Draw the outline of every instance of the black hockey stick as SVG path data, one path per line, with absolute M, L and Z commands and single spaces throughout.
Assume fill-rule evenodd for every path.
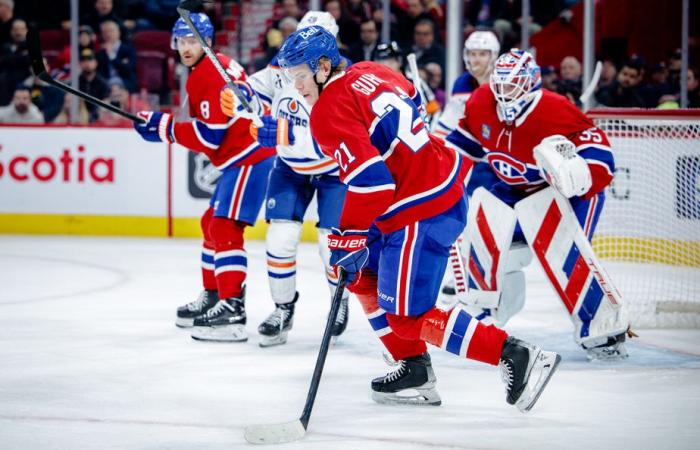
M 92 104 L 106 109 L 112 112 L 135 122 L 143 124 L 147 120 L 127 112 L 111 104 L 76 89 L 66 84 L 52 78 L 47 72 L 44 64 L 38 30 L 32 27 L 28 32 L 27 41 L 28 50 L 34 73 L 39 79 L 54 87 L 77 96 Z
M 245 430 L 245 439 L 251 444 L 276 444 L 290 442 L 300 439 L 305 435 L 316 396 L 329 347 L 334 323 L 339 310 L 346 283 L 346 273 L 343 269 L 339 268 L 338 284 L 333 297 L 330 310 L 312 378 L 303 411 L 299 419 L 285 423 L 248 426 Z
M 262 127 L 262 122 L 258 116 L 253 112 L 252 108 L 246 98 L 235 83 L 233 83 L 229 75 L 223 67 L 210 46 L 197 29 L 190 18 L 190 13 L 200 9 L 203 3 L 209 3 L 202 0 L 182 0 L 177 7 L 177 11 L 180 16 L 186 23 L 199 43 L 202 47 L 207 57 L 214 66 L 217 71 L 226 83 L 226 87 L 232 89 L 237 98 L 248 114 L 245 116 L 252 120 L 256 127 Z

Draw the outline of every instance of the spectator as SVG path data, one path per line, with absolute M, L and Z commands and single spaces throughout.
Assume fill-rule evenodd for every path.
M 105 79 L 109 79 L 115 77 L 121 78 L 124 84 L 130 92 L 135 92 L 138 88 L 137 84 L 136 69 L 136 53 L 134 48 L 130 43 L 122 41 L 120 29 L 117 23 L 111 20 L 107 20 L 101 23 L 102 48 L 97 52 L 98 69 L 101 76 Z
M 617 74 L 617 68 L 615 64 L 610 60 L 604 60 L 599 82 L 597 88 L 597 89 L 601 89 L 609 86 L 615 81 Z
M 0 50 L 0 105 L 7 105 L 13 97 L 14 87 L 22 83 L 31 76 L 31 62 L 26 45 L 27 25 L 25 21 L 17 18 L 12 21 L 10 42 L 5 44 Z
M 433 92 L 436 100 L 441 108 L 445 106 L 445 90 L 441 87 L 444 83 L 442 70 L 439 64 L 435 63 L 429 63 L 424 66 L 424 71 L 426 75 L 426 82 Z M 436 111 L 432 111 L 431 114 Z
M 582 73 L 582 68 L 581 64 L 576 57 L 572 56 L 568 56 L 563 58 L 560 64 L 560 77 L 563 81 L 577 85 L 580 89 L 581 85 Z
M 101 23 L 107 20 L 115 22 L 120 28 L 124 28 L 123 19 L 115 13 L 114 9 L 113 0 L 95 0 L 93 9 L 82 17 L 81 24 L 89 25 L 93 30 L 99 30 Z
M 171 30 L 173 25 L 179 16 L 176 9 L 180 1 L 181 0 L 148 0 L 144 2 L 143 15 L 143 19 L 147 20 L 153 28 L 169 31 Z M 139 20 L 139 24 L 140 28 L 145 28 L 144 25 L 146 23 Z
M 558 79 L 555 67 L 553 66 L 545 66 L 541 68 L 542 83 L 542 87 L 551 91 L 556 91 L 557 87 Z
M 647 84 L 640 88 L 640 94 L 646 107 L 651 108 L 656 108 L 659 104 L 660 98 L 666 95 L 673 94 L 673 90 L 671 85 L 668 81 L 668 70 L 665 63 L 659 63 L 651 71 L 650 80 Z
M 14 4 L 13 0 L 0 0 L 0 47 L 9 42 L 10 42 L 10 32 L 12 23 L 14 16 Z
M 304 14 L 304 12 L 299 5 L 298 0 L 282 0 L 282 6 L 280 14 L 278 17 L 291 17 L 298 21 L 300 21 Z M 278 26 L 274 26 L 274 28 L 279 28 Z
M 379 35 L 376 22 L 370 19 L 363 22 L 360 26 L 360 41 L 351 46 L 349 50 L 349 58 L 355 63 L 368 60 L 372 61 L 378 42 Z
M 642 65 L 640 60 L 636 58 L 632 58 L 625 63 L 617 75 L 616 81 L 609 86 L 605 88 L 600 89 L 596 95 L 596 99 L 601 104 L 612 107 L 644 107 L 644 102 L 639 93 L 639 85 L 641 81 L 642 71 Z
M 78 104 L 78 116 L 75 120 L 71 120 L 71 116 L 70 112 L 72 99 L 75 97 L 69 95 L 65 95 L 61 110 L 52 123 L 57 124 L 67 124 L 88 125 L 90 121 L 90 115 L 86 106 L 86 102 L 82 98 L 77 98 Z
M 372 19 L 372 7 L 369 1 L 363 0 L 349 0 L 346 2 L 346 6 L 347 12 L 349 17 L 358 24 L 361 24 L 368 20 Z
M 80 62 L 81 73 L 79 79 L 79 89 L 88 94 L 99 99 L 104 99 L 108 97 L 109 91 L 106 80 L 97 72 L 98 64 L 94 52 L 90 49 L 84 49 L 81 53 L 79 58 Z M 88 104 L 87 109 L 89 113 L 90 122 L 97 120 L 99 114 L 96 105 Z
M 445 54 L 445 49 L 439 44 L 435 42 L 435 25 L 433 21 L 429 19 L 422 19 L 416 23 L 414 30 L 414 43 L 411 50 L 416 54 L 418 65 L 423 66 L 432 62 L 439 64 L 444 74 Z
M 338 36 L 337 37 L 339 41 L 339 47 L 345 47 L 346 49 L 350 46 L 358 42 L 360 38 L 360 33 L 358 29 L 358 25 L 355 21 L 351 19 L 341 3 L 340 0 L 330 0 L 325 3 L 324 8 L 328 12 L 334 17 L 339 28 Z
M 146 102 L 142 100 L 135 94 L 130 94 L 119 77 L 108 80 L 108 83 L 110 92 L 108 100 L 111 104 L 125 111 L 133 113 L 149 109 L 150 105 Z M 100 110 L 100 119 L 94 124 L 105 126 L 128 126 L 132 125 L 132 121 L 104 109 Z
M 577 83 L 573 81 L 569 80 L 560 80 L 556 88 L 556 92 L 564 96 L 572 103 L 581 109 L 582 105 L 580 98 L 582 93 L 581 86 L 581 82 Z
M 52 122 L 60 111 L 63 105 L 65 93 L 64 92 L 49 85 L 39 79 L 38 77 L 34 76 L 32 83 L 29 87 L 31 95 L 32 101 L 42 112 L 46 123 Z M 46 60 L 44 58 L 44 64 L 50 74 L 50 68 Z
M 30 90 L 27 86 L 19 85 L 14 92 L 12 102 L 9 106 L 0 107 L 0 123 L 35 124 L 41 124 L 45 122 L 42 114 L 38 107 L 32 103 Z
M 282 35 L 282 41 L 284 41 L 289 35 L 295 31 L 298 25 L 298 20 L 294 17 L 288 16 L 283 18 L 279 21 L 278 28 Z
M 405 49 L 412 45 L 414 38 L 414 28 L 419 21 L 426 19 L 432 21 L 430 14 L 426 12 L 421 0 L 406 0 L 406 10 L 397 10 L 396 14 L 397 18 L 396 25 L 393 27 L 394 33 L 394 38 L 401 47 Z

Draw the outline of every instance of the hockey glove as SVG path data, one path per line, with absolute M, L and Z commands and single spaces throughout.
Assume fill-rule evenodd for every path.
M 233 117 L 237 115 L 244 115 L 249 114 L 244 107 L 232 88 L 226 87 L 220 91 L 220 106 L 223 113 L 229 117 Z M 254 112 L 256 111 L 255 107 L 257 98 L 252 89 L 247 83 L 240 81 L 234 81 L 239 90 L 248 103 L 252 107 Z
M 174 142 L 173 133 L 173 122 L 171 114 L 151 111 L 140 111 L 137 115 L 145 119 L 146 123 L 141 124 L 141 123 L 134 122 L 134 127 L 144 140 L 151 142 L 163 142 L 172 143 Z
M 565 137 L 560 135 L 554 135 L 546 138 L 534 148 L 534 158 L 540 170 L 541 176 L 562 195 L 568 198 L 585 195 L 592 186 L 592 178 L 590 169 L 584 159 L 576 153 L 574 144 Z
M 262 116 L 261 119 L 263 123 L 262 127 L 258 128 L 251 124 L 250 130 L 251 134 L 258 142 L 262 147 L 274 147 L 278 145 L 285 146 L 293 145 L 295 141 L 294 137 L 292 124 L 286 119 L 276 119 L 270 116 Z
M 333 228 L 331 233 L 328 237 L 328 246 L 331 251 L 330 262 L 331 266 L 336 267 L 343 267 L 347 274 L 347 280 L 348 286 L 354 282 L 357 275 L 367 264 L 369 255 L 369 250 L 367 247 L 367 230 L 347 230 L 343 231 Z

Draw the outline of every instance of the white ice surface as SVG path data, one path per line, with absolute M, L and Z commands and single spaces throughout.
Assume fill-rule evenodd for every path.
M 0 449 L 230 449 L 248 447 L 242 436 L 246 424 L 285 422 L 297 418 L 302 409 L 330 299 L 315 247 L 302 244 L 298 268 L 300 297 L 294 327 L 286 346 L 259 349 L 255 327 L 271 310 L 262 242 L 250 242 L 248 296 L 250 340 L 246 343 L 222 344 L 195 342 L 186 331 L 174 327 L 175 307 L 193 299 L 199 291 L 199 243 L 193 240 L 0 236 Z M 640 330 L 641 337 L 628 345 L 630 359 L 615 363 L 589 363 L 572 342 L 570 322 L 534 264 L 528 271 L 528 301 L 523 312 L 508 324 L 507 331 L 563 354 L 563 364 L 531 413 L 524 415 L 505 403 L 503 387 L 496 368 L 459 359 L 434 348 L 431 352 L 444 405 L 437 407 L 394 407 L 372 403 L 369 393 L 369 379 L 387 372 L 379 345 L 356 302 L 351 303 L 351 321 L 347 331 L 331 349 L 307 435 L 302 441 L 277 447 L 295 449 L 547 449 L 552 448 L 619 449 L 700 448 L 700 330 Z

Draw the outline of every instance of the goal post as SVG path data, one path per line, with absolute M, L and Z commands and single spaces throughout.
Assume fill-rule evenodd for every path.
M 614 180 L 606 190 L 606 199 L 593 242 L 593 247 L 620 291 L 628 308 L 632 325 L 639 328 L 649 327 L 700 328 L 700 110 L 595 109 L 588 112 L 588 116 L 606 133 L 611 143 L 616 165 Z

